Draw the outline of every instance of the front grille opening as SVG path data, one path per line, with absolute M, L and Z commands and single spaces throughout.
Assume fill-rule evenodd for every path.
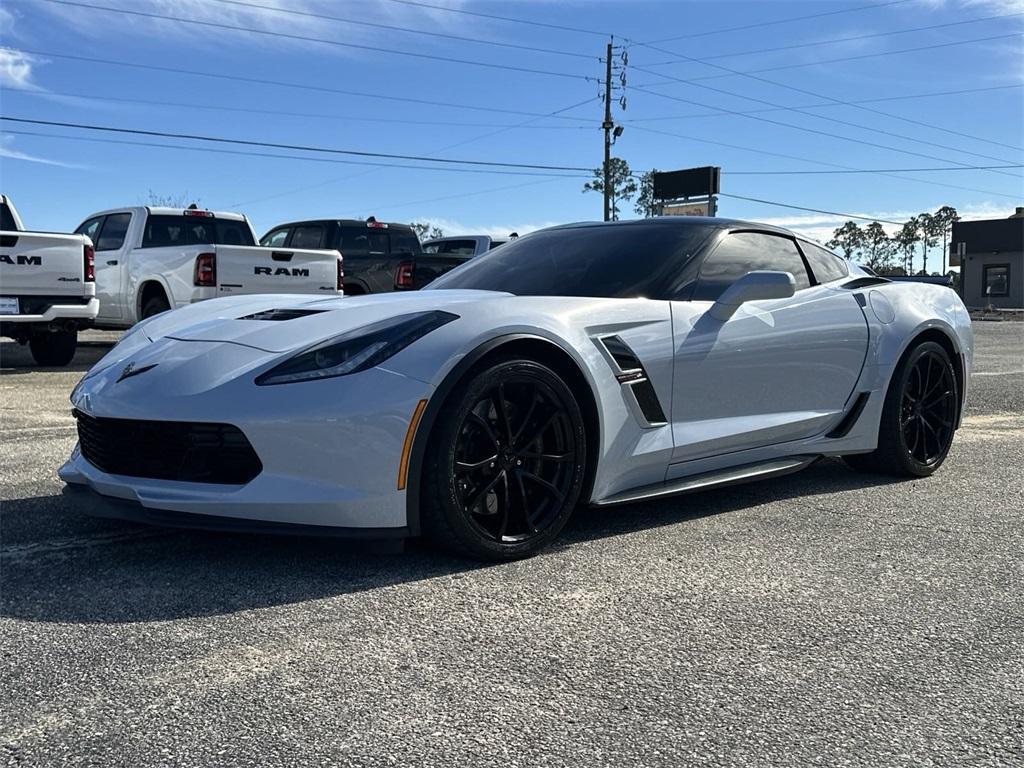
M 127 476 L 176 481 L 241 485 L 250 481 L 262 471 L 262 463 L 244 434 L 236 427 L 226 424 L 136 420 L 92 417 L 75 409 L 80 447 L 84 458 L 103 472 Z
M 237 319 L 244 320 L 281 321 L 291 320 L 327 311 L 316 309 L 272 309 L 255 313 Z

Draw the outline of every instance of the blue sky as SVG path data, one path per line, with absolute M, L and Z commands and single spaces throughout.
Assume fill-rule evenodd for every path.
M 602 154 L 597 78 L 608 31 L 628 47 L 626 110 L 614 110 L 625 131 L 614 150 L 636 170 L 720 165 L 724 193 L 894 220 L 950 203 L 970 218 L 1007 215 L 1024 201 L 1023 169 L 840 175 L 764 175 L 751 172 L 1004 165 L 1024 163 L 1024 88 L 1024 59 L 1024 0 L 924 0 L 841 2 L 584 2 L 428 0 L 466 14 L 389 0 L 247 0 L 253 4 L 347 18 L 340 22 L 213 0 L 80 0 L 88 4 L 256 29 L 272 33 L 241 32 L 36 0 L 5 0 L 0 9 L 0 112 L 11 116 L 366 151 L 545 165 L 596 167 Z M 145 202 L 149 193 L 197 198 L 205 208 L 243 210 L 260 233 L 284 219 L 327 216 L 436 221 L 451 233 L 527 231 L 546 224 L 601 217 L 601 196 L 580 193 L 584 179 L 341 164 L 345 156 L 221 146 L 222 150 L 288 155 L 268 157 L 80 140 L 103 135 L 79 130 L 4 123 L 0 147 L 0 183 L 32 228 L 68 230 L 94 210 Z M 782 224 L 821 237 L 842 219 L 734 199 L 722 199 L 719 213 Z M 306 89 L 66 59 L 55 53 L 313 86 Z M 480 62 L 482 67 L 297 39 L 303 37 Z M 354 20 L 507 44 L 499 46 L 357 25 Z M 197 147 L 212 145 L 180 140 L 107 135 L 117 140 Z M 549 26 L 518 24 L 477 14 L 529 19 Z M 957 95 L 905 98 L 939 91 L 968 91 Z M 834 103 L 886 98 L 857 106 Z

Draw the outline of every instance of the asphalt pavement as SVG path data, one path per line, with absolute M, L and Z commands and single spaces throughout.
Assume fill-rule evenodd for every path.
M 1024 323 L 978 323 L 976 368 L 965 419 L 945 467 L 930 479 L 900 482 L 856 474 L 832 459 L 782 479 L 625 507 L 581 511 L 554 549 L 527 561 L 483 567 L 415 545 L 403 554 L 382 554 L 332 541 L 170 531 L 86 518 L 62 498 L 56 472 L 76 440 L 67 396 L 82 372 L 108 349 L 113 336 L 91 332 L 70 369 L 39 370 L 16 344 L 0 343 L 0 763 L 17 766 L 313 766 L 661 766 L 698 765 L 785 766 L 1024 766 Z

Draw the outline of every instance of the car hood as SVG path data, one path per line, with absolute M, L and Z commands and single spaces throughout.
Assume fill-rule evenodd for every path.
M 142 330 L 150 341 L 166 338 L 180 341 L 223 342 L 238 344 L 273 353 L 281 353 L 301 349 L 329 338 L 387 318 L 424 311 L 443 309 L 458 314 L 459 305 L 511 295 L 503 293 L 472 290 L 395 293 L 343 298 L 330 298 L 289 295 L 262 295 L 211 300 L 159 316 L 146 323 Z

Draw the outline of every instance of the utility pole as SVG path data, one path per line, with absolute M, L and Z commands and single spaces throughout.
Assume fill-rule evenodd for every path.
M 612 72 L 613 40 L 609 40 L 606 50 L 606 71 L 604 101 L 605 113 L 602 125 L 604 134 L 603 191 L 604 203 L 603 220 L 607 222 L 611 220 L 611 203 L 613 195 L 612 185 L 611 158 L 612 132 L 614 125 L 612 118 Z

